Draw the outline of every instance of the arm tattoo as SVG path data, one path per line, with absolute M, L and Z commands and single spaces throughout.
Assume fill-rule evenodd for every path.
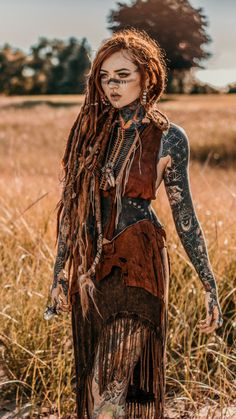
M 62 285 L 65 295 L 67 295 L 67 287 L 65 281 L 65 277 L 66 275 L 64 270 L 66 262 L 69 256 L 68 240 L 69 226 L 69 222 L 68 217 L 64 216 L 62 219 L 60 226 L 59 233 L 57 252 L 57 254 L 54 266 L 53 283 L 53 288 L 57 287 L 58 282 Z
M 167 165 L 164 174 L 164 182 L 173 217 L 177 232 L 183 246 L 195 269 L 206 291 L 211 293 L 211 305 L 213 306 L 217 299 L 217 286 L 209 259 L 205 238 L 199 222 L 193 205 L 189 181 L 189 159 L 190 153 L 188 137 L 183 129 L 175 124 L 171 123 L 171 127 L 167 133 L 163 133 L 162 153 L 161 157 L 169 155 L 171 163 Z

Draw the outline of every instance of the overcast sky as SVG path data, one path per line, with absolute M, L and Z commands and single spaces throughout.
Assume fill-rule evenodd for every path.
M 30 46 L 38 41 L 39 36 L 45 36 L 49 38 L 54 38 L 67 39 L 71 36 L 78 38 L 87 37 L 89 43 L 95 52 L 103 39 L 108 37 L 110 33 L 107 29 L 107 17 L 110 10 L 116 8 L 117 0 L 0 0 L 0 43 L 1 47 L 6 42 L 10 43 L 12 46 L 19 47 L 27 51 Z M 194 7 L 202 7 L 209 23 L 208 32 L 214 41 L 208 45 L 208 50 L 213 53 L 213 57 L 205 63 L 206 69 L 197 71 L 197 75 L 200 80 L 210 83 L 216 86 L 223 86 L 228 83 L 236 81 L 236 24 L 235 20 L 236 12 L 236 0 L 189 0 Z M 132 0 L 121 0 L 129 5 Z

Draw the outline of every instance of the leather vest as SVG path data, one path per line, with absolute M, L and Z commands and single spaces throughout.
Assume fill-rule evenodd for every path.
M 110 273 L 113 265 L 121 267 L 124 275 L 126 285 L 142 287 L 154 295 L 160 295 L 161 288 L 157 284 L 156 273 L 158 273 L 159 283 L 163 275 L 163 268 L 162 253 L 164 249 L 166 237 L 165 230 L 158 219 L 150 201 L 156 198 L 157 165 L 159 158 L 162 144 L 161 140 L 163 132 L 152 119 L 140 133 L 142 152 L 140 162 L 140 144 L 136 149 L 125 190 L 121 198 L 122 207 L 117 226 L 115 229 L 115 222 L 117 209 L 115 200 L 116 194 L 115 186 L 107 190 L 100 189 L 101 203 L 101 216 L 103 236 L 103 249 L 101 259 L 96 269 L 96 280 L 99 281 Z M 97 249 L 97 232 L 94 214 L 91 210 L 87 222 L 87 229 L 89 237 L 88 244 L 88 267 L 93 262 Z M 78 285 L 76 275 L 73 279 L 71 294 L 78 291 Z M 144 239 L 149 242 L 144 244 Z M 141 172 L 139 168 L 139 162 L 141 166 Z M 123 242 L 123 233 L 125 237 Z
M 142 146 L 142 152 L 140 158 L 140 146 L 136 147 L 134 158 L 130 170 L 128 179 L 124 193 L 121 198 L 122 208 L 117 227 L 115 228 L 116 205 L 115 200 L 115 186 L 106 191 L 101 190 L 101 210 L 102 216 L 103 234 L 106 240 L 111 240 L 121 233 L 124 229 L 140 220 L 148 219 L 160 227 L 161 225 L 151 205 L 151 200 L 156 199 L 156 192 L 155 188 L 157 176 L 157 165 L 159 158 L 161 147 L 162 130 L 152 121 L 141 131 L 140 135 Z

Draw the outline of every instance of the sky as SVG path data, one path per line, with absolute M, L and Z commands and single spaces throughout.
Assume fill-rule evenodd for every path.
M 104 39 L 110 36 L 111 32 L 107 30 L 107 17 L 111 9 L 117 9 L 117 0 L 0 0 L 0 47 L 6 42 L 15 47 L 28 51 L 29 47 L 37 42 L 40 35 L 50 38 L 67 39 L 72 36 L 79 39 L 86 37 L 94 53 Z M 202 70 L 197 70 L 196 75 L 199 80 L 217 87 L 222 87 L 236 81 L 236 0 L 189 0 L 191 5 L 196 8 L 201 7 L 208 20 L 209 25 L 207 31 L 213 41 L 206 49 L 213 54 L 211 58 L 203 63 L 206 68 Z M 131 0 L 121 0 L 125 3 L 131 4 Z

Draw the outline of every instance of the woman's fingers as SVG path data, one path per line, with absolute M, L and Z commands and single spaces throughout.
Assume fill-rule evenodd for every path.
M 66 294 L 65 296 L 64 290 L 61 284 L 59 284 L 58 289 L 59 287 L 59 292 L 57 300 L 57 310 L 60 310 L 64 312 L 68 312 L 69 311 L 68 298 Z
M 51 294 L 52 303 L 54 304 L 58 302 L 59 291 L 58 287 L 56 287 L 52 289 Z
M 200 330 L 201 331 L 205 333 L 210 333 L 222 326 L 223 322 L 223 320 L 217 308 L 214 310 L 212 316 L 207 317 L 205 320 L 200 320 L 197 326 Z
M 69 310 L 68 298 L 64 291 L 66 291 L 60 283 L 55 287 L 51 289 L 51 298 L 53 305 L 57 306 L 56 307 L 56 310 L 59 311 L 68 312 Z
M 202 330 L 211 326 L 210 325 L 208 322 L 204 321 L 203 320 L 201 324 L 199 324 L 198 322 L 197 327 Z
M 202 320 L 199 321 L 199 325 L 202 326 L 210 326 L 210 325 L 212 321 L 212 316 L 208 314 L 207 314 L 206 318 Z
M 214 321 L 213 316 L 214 315 L 210 316 L 212 315 L 208 315 L 206 318 L 206 319 L 199 321 L 199 328 L 202 329 L 209 328 L 211 325 L 212 327 L 213 319 Z
M 57 308 L 60 310 L 64 312 L 69 312 L 69 306 L 67 305 L 61 305 Z
M 199 327 L 202 332 L 206 333 L 210 333 L 214 331 L 217 327 L 217 322 L 214 320 L 211 325 L 207 324 L 207 323 L 204 325 Z

